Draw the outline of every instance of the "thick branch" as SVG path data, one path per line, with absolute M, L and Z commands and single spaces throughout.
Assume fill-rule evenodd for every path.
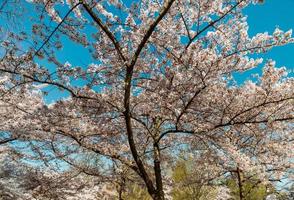
M 32 76 L 25 74 L 24 74 L 14 71 L 6 69 L 1 69 L 0 67 L 0 71 L 4 72 L 21 76 L 24 78 L 28 79 L 34 82 L 39 83 L 46 84 L 58 87 L 59 88 L 68 91 L 71 95 L 71 96 L 75 98 L 88 99 L 97 100 L 96 98 L 86 97 L 88 96 L 83 96 L 76 94 L 76 92 L 72 89 L 60 83 L 46 80 L 40 80 Z
M 294 116 L 289 116 L 291 117 L 280 118 L 272 120 L 267 119 L 259 120 L 251 120 L 245 121 L 233 122 L 221 124 L 219 124 L 215 126 L 209 130 L 205 131 L 200 131 L 198 132 L 186 130 L 178 130 L 176 129 L 168 130 L 162 133 L 158 139 L 157 142 L 159 142 L 162 138 L 171 133 L 176 133 L 193 134 L 198 134 L 208 132 L 218 128 L 229 126 L 251 124 L 257 124 L 266 123 L 271 121 L 272 122 L 278 122 L 289 121 L 294 120 Z
M 288 98 L 272 101 L 264 102 L 260 104 L 253 106 L 244 110 L 243 110 L 235 115 L 230 119 L 228 123 L 230 124 L 232 122 L 238 117 L 252 110 L 265 106 L 271 104 L 281 103 L 281 102 L 294 99 L 294 97 L 288 97 Z
M 169 0 L 165 5 L 157 18 L 150 26 L 147 31 L 137 48 L 133 57 L 130 65 L 131 67 L 132 68 L 135 64 L 140 54 L 146 43 L 152 34 L 156 27 L 163 18 L 167 13 L 170 8 L 175 0 Z
M 168 11 L 174 1 L 175 0 L 171 0 L 167 2 L 157 18 L 150 26 L 147 31 L 135 52 L 135 53 L 131 62 L 129 66 L 128 64 L 125 81 L 125 86 L 124 103 L 125 113 L 124 111 L 127 132 L 129 145 L 134 159 L 140 171 L 142 177 L 148 189 L 149 194 L 151 194 L 151 196 L 156 194 L 156 190 L 149 176 L 146 171 L 145 167 L 142 161 L 139 157 L 134 139 L 132 126 L 131 121 L 130 103 L 131 85 L 133 70 L 133 69 L 140 54 L 146 43 L 152 34 L 158 24 L 163 18 Z
M 86 149 L 103 156 L 116 160 L 120 161 L 122 163 L 139 174 L 139 172 L 136 166 L 133 165 L 128 162 L 119 155 L 117 154 L 108 154 L 97 149 L 91 146 L 88 146 L 83 143 L 82 139 L 78 138 L 75 136 L 71 134 L 67 133 L 64 131 L 59 129 L 58 131 L 57 129 L 57 133 L 63 136 L 68 137 L 72 139 L 81 147 Z
M 112 32 L 109 29 L 101 20 L 93 11 L 89 6 L 89 5 L 84 2 L 82 4 L 85 9 L 87 12 L 91 17 L 105 33 L 112 42 L 121 59 L 125 62 L 127 61 L 121 50 L 120 44 L 119 43 L 116 39 Z

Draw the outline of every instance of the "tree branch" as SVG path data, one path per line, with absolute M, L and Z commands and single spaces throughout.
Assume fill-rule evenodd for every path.
M 118 42 L 113 34 L 108 28 L 101 20 L 93 11 L 88 4 L 82 1 L 81 1 L 83 6 L 87 12 L 91 17 L 105 33 L 112 42 L 121 59 L 125 62 L 127 61 L 127 60 L 123 54 L 121 50 L 121 48 L 119 42 Z
M 157 193 L 152 181 L 147 173 L 144 165 L 142 161 L 139 156 L 134 139 L 132 126 L 131 119 L 130 105 L 131 83 L 132 79 L 133 69 L 140 54 L 146 43 L 152 34 L 159 22 L 161 21 L 168 11 L 172 4 L 175 0 L 169 0 L 165 5 L 156 20 L 151 24 L 135 52 L 131 62 L 127 67 L 125 82 L 125 86 L 124 103 L 125 113 L 124 111 L 127 132 L 128 140 L 129 145 L 134 159 L 137 165 L 143 179 L 147 187 L 149 194 L 154 195 Z
M 238 6 L 245 0 L 241 0 L 233 6 L 226 12 L 220 17 L 217 19 L 211 22 L 206 26 L 194 35 L 189 41 L 186 47 L 185 46 L 186 51 L 192 43 L 198 36 L 204 32 L 209 28 L 213 26 L 215 26 L 213 25 L 220 21 L 224 18 Z
M 76 4 L 66 13 L 66 14 L 61 21 L 54 29 L 51 33 L 47 38 L 37 50 L 32 57 L 33 59 L 36 55 L 40 54 L 39 53 L 42 49 L 49 41 L 54 34 L 64 22 L 69 15 L 75 8 L 81 4 L 81 2 L 80 2 Z
M 175 0 L 169 0 L 164 6 L 156 20 L 151 24 L 143 38 L 137 48 L 135 52 L 130 65 L 131 67 L 132 68 L 135 64 L 140 54 L 146 43 L 152 34 L 156 27 L 163 18 L 167 13 L 170 8 Z
M 16 138 L 8 138 L 0 141 L 0 145 L 1 145 L 14 141 L 18 139 Z

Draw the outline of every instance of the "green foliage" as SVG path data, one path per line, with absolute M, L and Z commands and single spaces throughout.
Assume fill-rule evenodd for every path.
M 149 194 L 145 185 L 140 179 L 137 174 L 130 170 L 126 168 L 124 168 L 122 173 L 121 176 L 121 180 L 118 181 L 118 185 L 117 189 L 119 194 L 121 191 L 121 199 L 126 200 L 152 200 L 152 199 Z
M 144 200 L 152 200 L 152 199 L 148 193 L 146 189 L 144 189 L 138 185 L 134 183 L 128 185 L 127 191 L 124 192 L 122 196 L 123 198 L 121 199 L 130 200 L 139 200 L 137 199 Z
M 172 176 L 175 186 L 172 190 L 172 194 L 173 200 L 213 200 L 217 198 L 217 187 L 207 186 L 203 180 L 203 174 L 208 172 L 196 168 L 192 159 L 183 160 L 178 161 L 172 172 Z M 264 200 L 270 194 L 276 193 L 273 185 L 271 187 L 260 182 L 259 178 L 251 177 L 250 179 L 246 179 L 246 177 L 242 177 L 242 192 L 244 199 L 242 200 Z M 222 185 L 229 188 L 231 192 L 232 200 L 239 200 L 239 186 L 236 177 L 226 177 Z
M 208 187 L 205 183 L 201 183 L 203 176 L 204 171 L 197 170 L 192 159 L 186 159 L 188 160 L 180 159 L 176 164 L 172 171 L 172 178 L 175 185 L 172 189 L 171 194 L 173 200 L 213 200 L 217 198 L 217 187 L 209 186 Z M 249 180 L 243 180 L 242 187 L 243 192 L 244 200 L 265 200 L 268 195 L 272 193 L 275 193 L 275 189 L 265 185 L 261 183 L 257 178 L 252 178 Z M 129 181 L 126 183 L 124 191 L 122 195 L 123 199 L 128 200 L 152 200 L 152 199 L 143 185 L 134 180 L 135 181 Z M 239 187 L 237 182 L 236 177 L 229 177 L 222 183 L 230 189 L 232 198 L 231 200 L 239 200 Z M 285 195 L 278 195 L 276 199 L 283 200 L 288 200 Z M 134 179 L 134 174 L 130 173 L 127 177 L 133 177 Z
M 265 185 L 261 184 L 260 184 L 256 181 L 244 181 L 242 184 L 242 192 L 244 199 L 245 200 L 261 200 L 265 199 L 268 194 L 267 192 L 267 188 Z M 236 180 L 231 179 L 227 181 L 227 185 L 230 190 L 231 190 L 231 194 L 234 200 L 239 200 L 239 188 L 238 184 Z
M 193 166 L 193 162 L 190 160 L 186 161 L 178 161 L 172 173 L 172 177 L 175 184 L 175 186 L 172 190 L 172 194 L 173 200 L 208 200 L 215 199 L 216 191 L 211 186 L 207 186 L 201 182 L 202 175 L 200 171 L 195 170 Z

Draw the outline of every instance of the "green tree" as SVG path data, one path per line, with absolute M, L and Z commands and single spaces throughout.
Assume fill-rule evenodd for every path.
M 202 172 L 198 170 L 193 167 L 193 162 L 190 158 L 189 160 L 182 160 L 178 161 L 172 172 L 172 177 L 175 184 L 175 186 L 172 190 L 172 194 L 173 200 L 208 200 L 215 199 L 217 193 L 215 189 L 211 186 L 206 185 L 205 183 L 201 181 L 203 177 L 201 176 L 203 176 Z
M 128 190 L 123 193 L 122 198 L 124 200 L 139 200 L 137 199 L 144 200 L 150 200 L 152 199 L 148 193 L 147 190 L 137 184 L 128 183 Z
M 265 199 L 268 194 L 267 191 L 267 187 L 263 184 L 258 184 L 257 182 L 251 181 L 246 181 L 242 184 L 242 188 L 243 192 L 242 191 L 243 196 L 243 200 L 261 200 Z M 227 180 L 227 184 L 231 191 L 231 194 L 234 200 L 238 200 L 240 199 L 239 195 L 239 191 L 240 189 L 237 182 L 233 179 L 229 179 L 231 180 Z

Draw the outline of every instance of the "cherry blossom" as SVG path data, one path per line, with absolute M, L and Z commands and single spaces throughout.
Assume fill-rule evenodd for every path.
M 80 172 L 97 178 L 101 181 L 117 183 L 122 174 L 121 169 L 128 168 L 135 173 L 153 199 L 158 200 L 169 199 L 168 190 L 172 184 L 168 172 L 168 165 L 173 164 L 179 151 L 188 148 L 194 156 L 203 155 L 203 160 L 195 164 L 214 169 L 207 179 L 218 180 L 228 173 L 242 173 L 248 176 L 257 176 L 263 182 L 278 181 L 289 176 L 290 169 L 293 168 L 293 154 L 294 80 L 288 76 L 286 67 L 277 67 L 273 60 L 264 61 L 259 54 L 277 46 L 293 43 L 292 30 L 284 31 L 276 28 L 273 33 L 259 33 L 252 37 L 249 37 L 247 19 L 241 11 L 247 6 L 258 1 L 242 0 L 229 1 L 225 0 L 189 1 L 172 0 L 160 1 L 134 1 L 129 5 L 121 0 L 106 1 L 80 0 L 31 0 L 32 5 L 43 6 L 48 16 L 40 18 L 40 22 L 32 26 L 34 42 L 39 48 L 24 51 L 6 40 L 2 42 L 3 55 L 0 62 L 0 110 L 1 132 L 6 133 L 4 139 L 0 138 L 0 145 L 17 140 L 26 144 L 26 151 L 14 150 L 25 160 L 41 161 L 45 167 L 56 173 L 60 170 L 60 165 L 69 166 Z M 93 61 L 76 67 L 69 57 L 65 63 L 57 57 L 63 36 L 88 49 Z M 79 159 L 90 153 L 101 156 L 109 166 L 100 171 L 84 165 Z M 254 80 L 249 80 L 241 84 L 236 84 L 236 76 L 243 72 L 263 65 L 263 72 Z M 68 97 L 54 102 L 48 106 L 45 102 L 48 86 L 67 93 Z M 218 199 L 228 199 L 230 195 L 227 187 L 220 187 Z M 93 189 L 99 190 L 90 180 L 82 195 Z M 46 59 L 54 66 L 54 70 L 40 63 L 40 59 Z M 47 19 L 53 20 L 55 25 L 54 30 L 46 24 Z M 110 168 L 115 169 L 110 177 Z M 87 26 L 91 26 L 91 34 Z

